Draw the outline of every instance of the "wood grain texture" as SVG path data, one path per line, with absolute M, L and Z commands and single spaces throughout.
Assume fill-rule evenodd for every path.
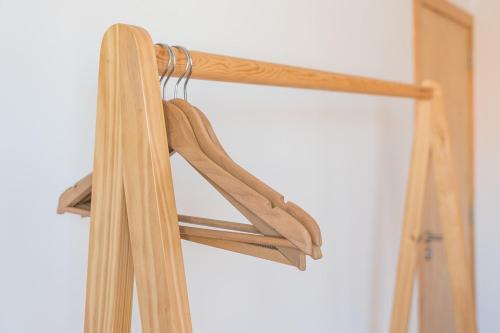
M 117 79 L 120 91 L 119 98 L 115 99 L 116 106 L 120 111 L 120 119 L 122 130 L 122 163 L 124 188 L 137 289 L 141 318 L 142 332 L 188 333 L 192 331 L 180 238 L 170 166 L 169 150 L 156 68 L 156 60 L 151 40 L 146 31 L 132 26 L 118 25 L 113 28 L 117 36 L 118 59 L 120 70 Z
M 311 236 L 313 243 L 311 257 L 316 260 L 322 258 L 322 250 L 321 252 L 322 238 L 319 226 L 313 218 L 304 210 L 294 203 L 289 201 L 285 202 L 283 196 L 262 182 L 261 183 L 256 190 L 261 194 L 270 200 L 273 205 L 281 208 L 288 212 L 293 217 L 301 223 L 307 229 Z M 207 117 L 198 109 L 194 107 L 200 117 L 205 128 L 210 138 L 219 150 L 230 159 L 229 155 L 225 151 L 222 145 L 218 139 Z M 305 270 L 305 260 L 304 256 L 296 251 L 292 251 L 289 249 L 285 249 L 282 251 L 300 270 Z M 248 173 L 250 176 L 243 176 L 242 178 L 247 180 L 245 182 L 250 185 L 255 185 L 256 182 L 261 182 L 256 177 Z M 266 230 L 272 234 L 273 234 L 273 230 Z M 254 216 L 250 214 L 249 216 Z
M 191 216 L 183 215 L 178 214 L 178 218 L 179 222 L 181 222 L 198 225 L 229 230 L 258 234 L 260 234 L 259 230 L 252 225 L 239 223 L 228 221 L 212 219 Z
M 192 78 L 197 79 L 265 85 L 287 87 L 321 90 L 359 93 L 400 97 L 407 97 L 423 99 L 428 99 L 432 97 L 432 92 L 425 87 L 357 76 L 347 75 L 317 70 L 238 58 L 190 50 L 193 62 L 193 69 Z M 160 46 L 156 46 L 159 76 L 164 72 L 169 60 L 168 52 Z M 178 76 L 183 74 L 186 60 L 184 54 L 180 51 L 175 49 L 177 62 L 177 68 L 173 75 Z
M 116 104 L 116 98 L 119 93 L 119 82 L 115 79 L 119 77 L 118 49 L 116 45 L 119 41 L 115 28 L 111 27 L 104 36 L 101 47 L 99 70 L 97 114 L 93 173 L 92 202 L 88 260 L 84 333 L 125 333 L 130 331 L 133 288 L 133 268 L 122 178 L 123 172 L 121 161 L 123 153 L 122 146 L 122 129 L 119 121 L 120 111 Z M 79 193 L 83 185 L 87 184 L 90 177 L 86 177 L 77 188 Z M 67 195 L 74 195 L 76 191 L 70 191 Z
M 253 225 L 234 222 L 200 217 L 178 214 L 178 221 L 190 224 L 205 226 L 222 229 L 244 232 L 257 234 L 261 234 L 258 229 L 253 226 Z M 81 204 L 75 207 L 71 206 L 61 206 L 57 209 L 59 214 L 68 213 L 79 215 L 82 217 L 90 217 L 91 213 L 90 206 Z M 63 194 L 70 194 L 66 190 Z
M 202 111 L 195 107 L 179 101 L 178 105 L 184 105 L 185 109 L 180 107 L 190 119 L 196 134 L 196 127 L 198 127 L 198 133 L 202 127 L 209 137 L 203 138 L 203 132 L 201 140 L 210 141 L 214 146 L 207 153 L 222 167 L 230 172 L 233 171 L 235 176 L 246 184 L 250 186 L 270 201 L 272 205 L 280 207 L 287 212 L 307 229 L 311 237 L 313 244 L 311 257 L 316 260 L 322 258 L 322 253 L 321 249 L 322 239 L 320 228 L 314 219 L 308 213 L 292 202 L 285 202 L 283 196 L 237 165 L 230 157 L 224 149 L 217 136 L 208 119 Z M 240 205 L 225 192 L 218 188 L 218 191 L 236 207 L 254 224 L 259 226 L 261 232 L 267 235 L 280 235 L 273 228 L 269 228 L 265 223 L 252 213 Z M 284 256 L 290 260 L 292 264 L 301 270 L 305 270 L 305 255 L 299 251 L 286 248 L 278 248 Z M 213 150 L 218 150 L 220 153 L 214 153 Z M 218 187 L 212 183 L 216 188 Z
M 285 202 L 284 196 L 279 193 L 240 166 L 232 160 L 223 148 L 207 118 L 202 111 L 188 103 L 187 101 L 179 99 L 175 99 L 171 101 L 181 109 L 189 120 L 197 140 L 201 148 L 206 155 L 217 164 L 242 182 L 252 188 L 257 192 L 269 200 L 273 206 L 279 207 L 285 211 L 298 221 L 309 231 L 312 240 L 314 244 L 320 246 L 322 242 L 320 229 L 315 220 L 297 205 L 291 202 Z
M 178 220 L 187 223 L 206 226 L 223 229 L 259 234 L 263 234 L 274 236 L 281 236 L 277 232 L 256 216 L 237 202 L 228 194 L 207 179 L 211 184 L 247 218 L 255 224 L 259 226 L 259 229 L 251 225 L 213 219 L 184 215 L 178 215 Z M 87 187 L 91 190 L 91 180 L 92 174 L 89 174 L 77 183 L 78 191 L 74 191 L 75 185 L 67 190 L 60 196 L 58 210 L 58 214 L 68 213 L 80 215 L 88 218 L 91 214 L 91 197 L 87 198 L 88 202 L 80 203 L 75 200 L 75 196 L 79 196 L 79 193 Z M 290 261 L 286 264 L 292 264 L 301 270 L 305 270 L 305 258 L 304 253 L 297 249 L 277 247 L 277 249 Z M 238 251 L 243 251 L 248 255 L 252 255 L 257 252 L 259 258 L 263 255 L 261 251 L 256 251 L 252 248 L 246 247 L 242 247 L 238 245 Z M 312 252 L 312 258 L 317 259 L 322 257 L 321 249 L 318 245 L 313 245 Z M 75 206 L 66 206 L 67 201 L 77 205 Z M 210 245 L 206 242 L 200 242 L 201 244 Z M 235 245 L 230 243 L 229 248 Z M 184 239 L 185 235 L 180 235 Z M 191 237 L 190 241 L 195 241 Z M 269 260 L 277 261 L 272 259 Z
M 186 235 L 182 235 L 182 238 L 189 241 L 230 251 L 255 257 L 272 261 L 283 264 L 291 265 L 290 261 L 286 258 L 280 252 L 275 249 L 244 243 L 217 239 L 208 238 Z
M 90 217 L 91 215 L 91 209 L 84 208 L 78 207 L 64 207 L 66 208 L 61 208 L 58 213 L 61 214 L 65 213 L 69 213 L 77 215 L 79 215 L 83 218 L 84 217 Z
M 413 147 L 406 198 L 404 219 L 400 246 L 396 281 L 390 329 L 390 333 L 406 333 L 408 330 L 408 325 L 412 300 L 414 283 L 417 264 L 418 246 L 418 242 L 421 236 L 422 215 L 423 211 L 425 190 L 427 183 L 432 132 L 431 123 L 432 101 L 419 101 L 417 105 L 413 143 Z
M 435 106 L 432 115 L 433 132 L 432 145 L 432 160 L 434 172 L 434 181 L 436 186 L 440 220 L 442 228 L 447 261 L 448 272 L 454 311 L 455 329 L 457 333 L 477 333 L 475 306 L 472 281 L 470 271 L 470 255 L 467 250 L 465 231 L 460 203 L 457 176 L 452 153 L 451 138 L 442 92 L 439 86 L 434 85 Z
M 431 79 L 440 85 L 446 107 L 447 120 L 450 132 L 453 159 L 457 177 L 460 202 L 466 237 L 466 250 L 470 259 L 470 274 L 474 283 L 474 119 L 472 84 L 473 72 L 472 59 L 473 49 L 472 16 L 447 1 L 437 0 L 415 0 L 415 76 L 418 83 L 422 79 Z M 419 328 L 421 333 L 455 332 L 452 299 L 450 291 L 445 244 L 441 241 L 429 242 L 425 248 L 433 253 L 431 258 L 422 254 L 419 273 Z M 434 181 L 431 182 L 427 192 L 424 213 L 424 229 L 435 234 L 442 234 L 442 224 L 439 217 L 439 210 Z M 431 164 L 430 176 L 434 177 L 434 169 Z M 459 18 L 465 15 L 466 21 Z
M 280 234 L 260 218 L 251 211 L 242 205 L 228 193 L 218 186 L 215 182 L 211 181 L 208 177 L 202 175 L 223 197 L 227 200 L 244 216 L 254 225 L 259 232 L 266 235 L 275 236 L 280 236 Z M 297 267 L 300 270 L 306 270 L 306 261 L 304 252 L 298 249 L 282 248 L 277 249 L 288 259 L 290 264 Z M 314 246 L 313 248 L 313 255 L 314 253 Z
M 131 252 L 133 252 L 137 277 L 143 332 L 190 332 L 191 330 L 179 233 L 168 158 L 168 145 L 162 116 L 157 79 L 158 71 L 162 72 L 168 59 L 163 49 L 153 48 L 150 38 L 145 31 L 130 26 L 115 25 L 105 35 L 106 64 L 101 63 L 107 73 L 100 91 L 105 96 L 99 99 L 102 110 L 114 109 L 103 116 L 98 114 L 98 135 L 102 136 L 100 141 L 96 139 L 96 153 L 99 145 L 101 150 L 96 156 L 106 156 L 100 163 L 102 174 L 97 177 L 101 187 L 93 189 L 106 197 L 92 197 L 100 202 L 92 204 L 92 216 L 98 219 L 109 218 L 111 222 L 97 224 L 91 232 L 89 256 L 89 284 L 93 286 L 87 290 L 86 331 L 109 332 L 129 330 L 130 309 L 129 287 L 132 283 Z M 320 71 L 196 52 L 192 52 L 194 63 L 194 78 L 210 80 L 247 83 L 427 99 L 432 97 L 432 88 Z M 442 172 L 436 175 L 439 191 L 441 215 L 453 218 L 443 227 L 452 234 L 451 240 L 462 239 L 462 243 L 448 240 L 446 246 L 449 253 L 454 300 L 460 313 L 465 313 L 471 303 L 467 302 L 467 278 L 461 278 L 463 267 L 458 255 L 463 244 L 463 231 L 451 223 L 456 213 L 457 200 L 444 200 L 454 195 L 452 174 L 445 177 L 444 171 L 451 162 L 451 149 L 436 138 L 433 142 L 443 160 L 432 164 Z M 227 240 L 214 240 L 207 237 L 187 235 L 199 242 L 213 242 L 214 246 L 230 248 L 236 252 L 241 243 Z M 313 246 L 284 229 L 285 233 L 305 252 L 311 254 Z M 230 196 L 240 193 L 228 191 L 225 184 L 212 177 L 211 181 Z M 107 296 L 103 303 L 101 295 L 111 285 L 118 299 Z M 278 260 L 288 261 L 276 250 L 262 255 Z M 99 266 L 110 270 L 105 273 L 105 283 L 95 274 Z M 476 320 L 469 317 L 460 323 L 471 329 L 476 327 L 468 324 Z M 179 69 L 185 60 L 178 52 Z M 99 206 L 110 207 L 107 212 L 94 208 Z M 446 134 L 442 126 L 437 128 L 436 133 Z M 421 195 L 420 187 L 414 192 Z M 131 237 L 124 231 L 128 227 Z M 104 126 L 99 126 L 99 116 Z M 407 279 L 411 274 L 403 274 Z M 108 267 L 109 262 L 116 263 Z
M 284 238 L 253 234 L 207 229 L 203 228 L 199 228 L 184 226 L 179 226 L 179 230 L 182 235 L 194 236 L 206 238 L 225 240 L 244 243 L 266 246 L 278 247 L 295 248 L 295 247 L 291 242 Z
M 73 206 L 84 200 L 91 195 L 92 187 L 92 174 L 89 174 L 80 180 L 61 194 L 58 204 L 57 213 L 59 214 L 63 213 L 66 208 Z
M 167 120 L 171 146 L 177 151 L 222 195 L 237 209 L 263 234 L 273 236 L 283 236 L 296 245 L 298 249 L 278 248 L 292 264 L 301 270 L 305 270 L 305 253 L 312 254 L 312 243 L 310 235 L 305 227 L 278 207 L 272 207 L 271 202 L 251 188 L 242 183 L 207 157 L 199 146 L 190 124 L 184 113 L 174 104 L 170 102 L 164 102 L 164 109 Z
M 424 201 L 428 184 L 428 175 L 433 177 L 435 185 L 432 189 L 436 190 L 437 205 L 446 251 L 446 263 L 449 274 L 449 284 L 453 301 L 454 332 L 463 333 L 476 333 L 475 305 L 470 270 L 470 259 L 467 254 L 465 233 L 461 215 L 458 187 L 451 146 L 451 139 L 446 111 L 443 100 L 443 95 L 439 85 L 431 81 L 427 81 L 422 84 L 434 90 L 432 102 L 419 101 L 416 117 L 416 124 L 413 156 L 411 166 L 403 230 L 398 267 L 398 274 L 391 321 L 391 333 L 400 333 L 407 332 L 415 271 L 418 264 L 417 257 L 417 242 L 421 234 L 421 223 L 423 215 Z M 433 174 L 428 173 L 432 164 Z
M 280 208 L 284 215 L 288 215 L 291 220 L 295 219 L 298 223 L 302 224 L 309 234 L 313 243 L 311 255 L 314 259 L 322 258 L 322 254 L 320 246 L 322 242 L 321 233 L 319 227 L 313 218 L 298 206 L 291 202 L 285 202 L 283 196 L 235 163 L 226 152 L 217 137 L 209 121 L 202 111 L 185 101 L 178 99 L 170 101 L 177 106 L 185 114 L 191 125 L 195 137 L 202 151 L 214 162 L 237 179 L 251 188 L 268 200 L 271 206 Z M 267 235 L 271 235 L 282 236 L 277 231 L 274 225 L 261 219 L 253 212 L 249 210 L 207 177 L 204 177 L 226 198 L 259 229 L 259 231 Z M 300 269 L 305 269 L 305 257 L 298 250 L 287 248 L 278 247 L 278 250 L 296 266 Z
M 92 216 L 85 329 L 87 333 L 104 332 L 128 332 L 130 328 L 130 311 L 132 292 L 132 255 L 140 308 L 142 331 L 146 333 L 157 332 L 191 332 L 191 326 L 179 233 L 170 170 L 169 153 L 157 76 L 154 50 L 148 34 L 140 28 L 119 24 L 111 27 L 104 36 L 101 53 L 95 159 L 94 166 L 92 202 Z
M 434 11 L 441 15 L 445 16 L 454 21 L 464 26 L 469 27 L 473 26 L 473 16 L 468 13 L 464 10 L 459 7 L 448 1 L 442 0 L 416 0 L 429 9 Z
M 204 177 L 208 179 L 219 188 L 225 192 L 236 201 L 258 217 L 281 235 L 286 238 L 304 253 L 308 254 L 312 254 L 312 242 L 310 234 L 304 226 L 278 207 L 273 207 L 269 200 L 261 195 L 250 187 L 238 180 L 206 156 L 200 147 L 187 117 L 176 105 L 170 102 L 164 102 L 165 121 L 167 128 L 170 145 L 177 152 Z

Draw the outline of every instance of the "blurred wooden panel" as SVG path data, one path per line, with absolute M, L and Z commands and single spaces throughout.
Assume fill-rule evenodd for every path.
M 415 73 L 417 83 L 427 79 L 435 80 L 442 86 L 451 135 L 452 152 L 458 179 L 460 203 L 465 226 L 467 252 L 472 274 L 473 274 L 473 243 L 474 172 L 472 88 L 472 17 L 464 11 L 443 0 L 415 0 Z M 455 333 L 454 321 L 452 315 L 452 305 L 446 263 L 446 256 L 443 242 L 438 239 L 423 243 L 419 274 L 420 333 Z M 433 184 L 429 185 L 424 212 L 424 230 L 436 235 L 441 233 Z

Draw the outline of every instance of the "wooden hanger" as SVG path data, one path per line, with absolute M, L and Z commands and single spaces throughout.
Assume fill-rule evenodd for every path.
M 311 236 L 305 227 L 299 222 L 279 207 L 273 207 L 270 201 L 250 187 L 240 181 L 226 171 L 210 159 L 203 151 L 199 145 L 189 121 L 184 112 L 173 103 L 164 101 L 164 112 L 166 121 L 169 145 L 184 158 L 199 172 L 212 183 L 225 192 L 239 204 L 247 209 L 262 220 L 270 227 L 289 240 L 299 249 L 303 252 L 310 255 L 312 254 L 312 243 Z
M 187 161 L 192 165 L 198 165 L 197 170 L 256 227 L 253 232 L 261 233 L 270 237 L 247 235 L 180 226 L 181 235 L 184 239 L 228 250 L 295 266 L 302 270 L 306 269 L 304 253 L 311 255 L 315 259 L 321 258 L 321 250 L 317 244 L 322 242 L 319 232 L 315 233 L 314 226 L 318 227 L 313 219 L 309 217 L 309 221 L 303 222 L 285 211 L 279 207 L 296 207 L 294 216 L 309 216 L 297 206 L 285 204 L 282 196 L 230 160 L 216 136 L 208 120 L 201 112 L 194 109 L 202 127 L 197 130 L 203 130 L 210 142 L 216 146 L 212 148 L 212 154 L 226 159 L 226 165 L 233 165 L 244 171 L 237 174 L 242 178 L 246 176 L 246 184 L 257 184 L 260 191 L 266 194 L 271 193 L 272 201 L 256 192 L 250 187 L 246 187 L 244 191 L 251 193 L 253 209 L 260 205 L 260 209 L 255 213 L 239 201 L 246 195 L 239 193 L 238 184 L 234 179 L 228 183 L 220 180 L 229 175 L 214 179 L 214 174 L 210 174 L 210 170 L 215 168 L 216 172 L 225 171 L 206 156 L 199 145 L 199 141 L 193 132 L 193 128 L 188 118 L 180 117 L 186 131 L 182 131 L 190 140 L 190 144 L 197 148 L 198 156 L 205 156 L 205 164 L 199 161 Z M 69 212 L 86 216 L 90 216 L 91 182 L 91 175 L 88 175 L 62 194 L 59 201 L 58 213 Z M 231 229 L 227 223 L 232 223 L 232 227 L 239 225 L 238 231 L 247 232 L 249 225 L 226 222 L 210 219 L 204 219 L 204 225 L 218 228 Z M 179 221 L 190 223 L 201 218 L 179 215 Z M 194 155 L 188 151 L 184 148 L 184 157 Z M 199 168 L 209 170 L 208 175 L 203 173 Z M 183 110 L 175 106 L 174 110 L 180 110 L 184 116 Z M 168 123 L 167 112 L 167 106 L 164 112 Z M 282 235 L 290 239 L 287 243 Z M 169 142 L 173 141 L 169 134 Z
M 258 230 L 251 225 L 219 220 L 183 215 L 178 215 L 179 222 L 205 226 L 221 229 L 239 231 L 239 234 L 220 233 L 215 230 L 210 230 L 180 226 L 180 230 L 181 238 L 190 241 L 235 252 L 252 256 L 276 262 L 295 266 L 302 270 L 306 266 L 293 263 L 277 250 L 276 245 L 284 246 L 289 251 L 293 251 L 293 245 L 284 238 L 275 237 L 247 236 L 247 234 L 260 234 Z M 84 177 L 61 194 L 59 201 L 57 212 L 60 214 L 67 213 L 71 213 L 86 217 L 90 217 L 91 207 L 92 173 Z
M 303 253 L 289 245 L 287 246 L 276 247 L 276 245 L 284 245 L 280 241 L 274 242 L 275 238 L 253 237 L 245 237 L 244 234 L 235 236 L 224 234 L 214 233 L 210 231 L 206 235 L 204 229 L 199 230 L 180 228 L 182 238 L 186 240 L 235 252 L 290 265 L 297 267 L 301 270 L 305 270 L 305 258 Z M 58 214 L 67 213 L 79 214 L 83 217 L 89 217 L 91 210 L 91 193 L 92 174 L 89 174 L 68 189 L 60 196 L 58 209 Z M 261 234 L 260 230 L 251 225 L 184 215 L 178 215 L 179 222 L 207 226 L 213 228 L 238 231 L 245 233 Z M 267 235 L 280 235 L 261 221 L 260 229 Z M 257 217 L 253 216 L 250 212 L 239 206 L 239 210 L 250 220 L 259 221 Z M 232 204 L 238 204 L 233 199 L 224 192 L 218 189 L 229 201 L 233 200 Z M 79 201 L 79 198 L 84 198 Z
M 259 193 L 270 200 L 273 206 L 277 206 L 285 210 L 304 225 L 311 235 L 312 240 L 315 245 L 321 246 L 322 242 L 320 229 L 316 222 L 308 213 L 292 202 L 284 202 L 284 196 L 277 192 L 266 184 L 234 162 L 225 151 L 219 141 L 209 121 L 203 113 L 203 112 L 186 101 L 182 99 L 175 99 L 171 101 L 183 111 L 187 116 L 202 150 L 206 153 L 206 155 L 216 163 L 241 181 L 254 189 Z
M 313 218 L 299 207 L 291 202 L 285 203 L 283 196 L 268 186 L 234 162 L 225 151 L 219 141 L 210 123 L 206 117 L 201 111 L 184 100 L 180 99 L 175 99 L 170 101 L 180 108 L 186 115 L 191 125 L 197 140 L 204 153 L 212 160 L 221 167 L 269 200 L 274 207 L 279 207 L 288 213 L 290 217 L 294 218 L 306 228 L 311 236 L 313 243 L 312 257 L 317 260 L 322 256 L 320 247 L 321 243 L 321 235 L 320 230 Z M 255 215 L 236 204 L 216 186 L 212 183 L 219 191 L 255 225 L 259 225 L 261 233 L 272 235 L 277 233 L 262 225 L 263 221 L 259 220 Z M 295 261 L 298 259 L 296 255 L 288 253 L 290 258 L 290 255 Z
M 82 217 L 86 216 L 90 216 L 90 206 L 92 187 L 92 174 L 88 174 L 72 186 L 66 190 L 60 195 L 58 203 L 57 211 L 58 215 L 66 212 L 81 215 Z
M 258 231 L 265 235 L 274 236 L 279 236 L 280 234 L 261 219 L 244 206 L 242 205 L 230 195 L 222 189 L 209 179 L 203 175 L 202 175 L 210 184 L 243 215 L 255 226 Z M 305 270 L 306 261 L 304 252 L 298 249 L 289 248 L 277 247 L 277 249 L 283 256 L 287 258 L 291 265 L 295 266 L 301 270 Z

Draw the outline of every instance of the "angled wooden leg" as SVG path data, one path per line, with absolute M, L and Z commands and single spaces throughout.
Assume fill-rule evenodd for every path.
M 112 38 L 115 42 L 120 75 L 117 79 L 120 91 L 117 105 L 120 109 L 123 145 L 123 155 L 122 162 L 124 187 L 130 238 L 142 325 L 142 332 L 187 333 L 192 331 L 188 302 L 187 290 L 175 202 L 166 129 L 158 79 L 156 59 L 153 44 L 147 32 L 139 28 L 125 25 L 116 25 L 111 28 Z
M 421 226 L 426 180 L 428 175 L 431 135 L 430 117 L 432 102 L 423 100 L 418 102 L 416 113 L 412 155 L 405 207 L 405 211 L 398 263 L 396 283 L 390 329 L 390 333 L 400 333 L 407 332 L 411 303 L 417 259 L 418 242 L 421 232 Z
M 100 333 L 129 332 L 132 289 L 132 270 L 135 274 L 143 333 L 188 333 L 192 331 L 178 224 L 171 176 L 168 145 L 157 73 L 156 59 L 152 42 L 147 33 L 140 28 L 119 24 L 111 27 L 105 34 L 101 48 L 99 83 L 98 114 L 92 200 L 92 216 L 85 328 L 86 333 Z
M 470 259 L 466 250 L 464 226 L 458 199 L 458 185 L 453 163 L 453 158 L 450 143 L 450 135 L 445 112 L 441 89 L 434 84 L 434 106 L 432 114 L 433 134 L 431 151 L 438 202 L 440 220 L 446 252 L 448 272 L 454 309 L 455 326 L 458 333 L 473 333 L 477 331 L 476 325 L 475 306 L 470 268 Z
M 123 170 L 121 166 L 122 153 L 121 136 L 121 127 L 117 119 L 119 115 L 119 109 L 114 106 L 108 96 L 116 94 L 117 87 L 111 82 L 116 72 L 116 66 L 110 65 L 107 60 L 113 57 L 109 36 L 103 43 L 100 56 L 99 83 L 94 160 L 94 172 L 92 182 L 92 202 L 89 247 L 84 332 L 89 333 L 104 333 L 111 332 L 115 333 L 130 332 L 133 285 L 133 268 L 123 186 Z

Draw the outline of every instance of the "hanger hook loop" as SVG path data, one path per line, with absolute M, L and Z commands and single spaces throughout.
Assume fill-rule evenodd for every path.
M 185 78 L 184 85 L 183 84 L 184 96 L 184 100 L 188 101 L 187 100 L 187 85 L 192 73 L 193 64 L 192 57 L 190 53 L 185 47 L 177 45 L 176 45 L 172 47 L 180 50 L 185 54 L 186 58 L 186 66 L 185 71 L 178 79 L 175 86 L 174 94 L 174 98 L 178 97 L 177 96 L 177 93 L 178 87 L 181 81 Z
M 162 89 L 162 98 L 166 100 L 166 91 L 167 83 L 170 78 L 175 70 L 176 66 L 176 58 L 175 54 L 172 49 L 168 44 L 160 43 L 155 44 L 158 45 L 163 48 L 166 49 L 169 55 L 169 59 L 165 69 L 160 78 L 160 82 Z

